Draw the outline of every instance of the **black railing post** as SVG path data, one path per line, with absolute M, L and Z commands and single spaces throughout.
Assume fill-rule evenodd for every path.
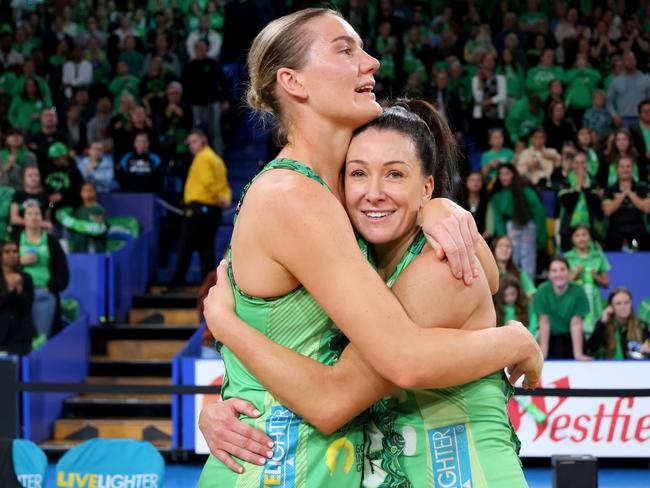
M 16 356 L 11 356 L 0 359 L 0 398 L 3 398 L 0 402 L 0 438 L 7 438 L 11 439 L 20 437 L 19 428 L 19 393 L 18 386 L 19 358 Z

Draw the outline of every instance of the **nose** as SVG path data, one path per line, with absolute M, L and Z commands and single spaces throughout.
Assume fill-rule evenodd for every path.
M 376 178 L 369 178 L 367 187 L 366 196 L 367 201 L 372 204 L 383 201 L 385 197 L 383 190 L 382 179 L 378 177 Z
M 363 51 L 363 59 L 361 65 L 362 72 L 365 74 L 371 74 L 375 72 L 379 69 L 380 63 L 377 59 L 372 56 L 365 51 Z

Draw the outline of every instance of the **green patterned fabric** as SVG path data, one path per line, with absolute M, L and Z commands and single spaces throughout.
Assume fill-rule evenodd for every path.
M 75 299 L 70 297 L 64 297 L 60 299 L 60 302 L 62 317 L 67 323 L 72 323 L 78 320 L 80 312 L 80 306 L 79 302 Z
M 207 461 L 199 481 L 199 487 L 235 488 L 269 486 L 272 479 L 277 486 L 289 486 L 297 488 L 326 487 L 338 488 L 359 486 L 361 482 L 363 435 L 361 427 L 351 424 L 330 435 L 323 434 L 282 405 L 266 390 L 227 347 L 221 347 L 226 370 L 222 390 L 223 399 L 237 397 L 251 402 L 262 414 L 254 419 L 243 416 L 242 420 L 255 428 L 265 431 L 276 443 L 275 456 L 262 467 L 240 461 L 245 467 L 244 474 L 237 475 L 212 456 Z M 279 344 L 325 364 L 334 364 L 346 343 L 344 335 L 337 329 L 321 307 L 302 285 L 283 296 L 272 298 L 253 297 L 239 289 L 233 275 L 231 258 L 229 253 L 229 276 L 235 296 L 236 313 L 243 320 Z M 257 176 L 274 169 L 285 169 L 295 171 L 319 183 L 329 190 L 325 182 L 309 168 L 293 160 L 277 159 L 268 164 Z M 249 187 L 250 183 L 245 189 L 240 200 L 237 214 Z
M 131 216 L 115 216 L 107 218 L 108 232 L 110 234 L 123 234 L 128 235 L 134 238 L 138 238 L 140 235 L 140 225 L 136 218 Z
M 500 371 L 481 379 L 464 385 L 441 389 L 417 390 L 396 389 L 391 395 L 377 402 L 369 411 L 370 420 L 365 427 L 365 455 L 363 488 L 431 488 L 444 486 L 507 487 L 517 488 L 527 486 L 517 454 L 520 444 L 507 416 L 507 403 L 514 391 Z M 392 286 L 401 273 L 423 249 L 426 243 L 424 235 L 420 233 L 405 252 L 388 281 L 388 286 Z M 449 483 L 449 466 L 453 466 L 453 475 L 457 477 L 455 483 Z

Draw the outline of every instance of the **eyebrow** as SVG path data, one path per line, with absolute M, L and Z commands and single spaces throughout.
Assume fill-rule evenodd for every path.
M 382 162 L 382 166 L 386 166 L 399 164 L 408 166 L 410 165 L 406 162 L 401 160 L 390 160 L 392 161 L 387 161 L 383 163 Z M 368 165 L 369 163 L 363 160 L 352 160 L 347 162 L 347 164 L 353 164 L 353 163 L 357 164 Z
M 330 42 L 334 43 L 338 41 L 345 41 L 349 42 L 353 44 L 358 44 L 362 50 L 364 47 L 363 41 L 360 39 L 356 39 L 351 36 L 347 35 L 343 35 L 335 38 Z

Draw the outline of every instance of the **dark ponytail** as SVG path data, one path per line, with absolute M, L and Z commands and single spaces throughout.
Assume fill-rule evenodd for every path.
M 450 197 L 453 192 L 453 179 L 457 172 L 458 147 L 454 136 L 446 120 L 434 106 L 423 100 L 398 99 L 383 104 L 384 111 L 379 117 L 357 129 L 353 135 L 357 135 L 370 128 L 392 130 L 399 132 L 410 138 L 414 145 L 417 155 L 421 162 L 423 174 L 434 177 L 434 183 L 433 197 Z

